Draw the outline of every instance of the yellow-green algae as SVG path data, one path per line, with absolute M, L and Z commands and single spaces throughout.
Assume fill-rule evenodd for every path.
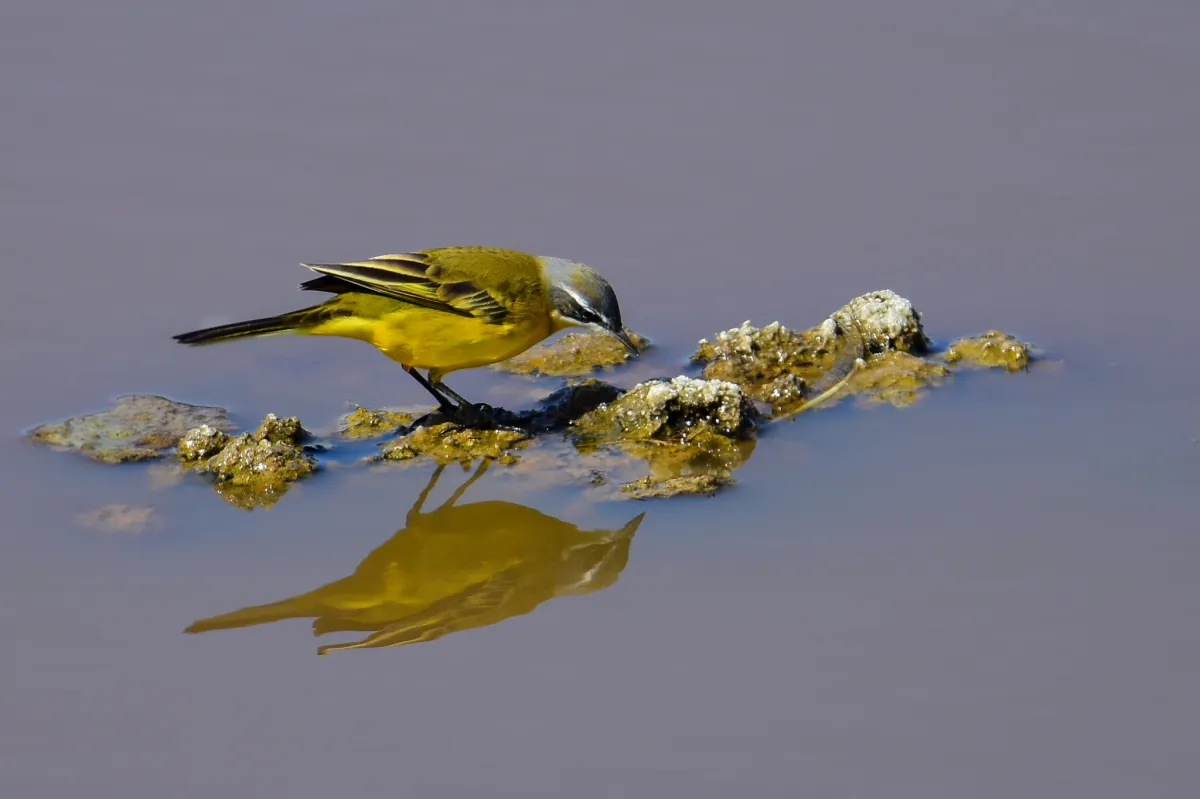
M 582 376 L 601 368 L 620 365 L 633 357 L 617 339 L 606 333 L 590 332 L 572 332 L 535 346 L 527 351 L 497 365 L 497 369 L 522 374 L 552 376 Z M 625 330 L 639 352 L 645 351 L 650 345 L 649 340 L 633 331 Z
M 155 459 L 165 456 L 189 429 L 201 425 L 207 425 L 216 430 L 232 430 L 233 426 L 224 408 L 187 404 L 154 395 L 128 395 L 117 398 L 112 409 L 70 418 L 64 421 L 42 425 L 31 430 L 28 437 L 33 442 L 77 452 L 102 463 L 117 463 Z
M 978 336 L 961 338 L 951 343 L 944 354 L 945 360 L 948 364 L 973 368 L 1004 368 L 1011 372 L 1026 370 L 1032 358 L 1031 345 L 1001 331 L 992 330 Z

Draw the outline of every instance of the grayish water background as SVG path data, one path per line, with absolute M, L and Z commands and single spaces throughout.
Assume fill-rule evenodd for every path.
M 0 452 L 0 794 L 13 797 L 379 794 L 455 796 L 1183 797 L 1195 789 L 1200 721 L 1200 545 L 1196 531 L 1200 406 L 1193 312 L 1200 285 L 1200 12 L 1192 2 L 630 3 L 166 3 L 74 1 L 6 5 L 0 12 L 0 314 L 3 448 Z M 419 389 L 368 347 L 345 342 L 277 339 L 203 350 L 178 348 L 170 333 L 295 306 L 300 262 L 471 241 L 584 259 L 613 280 L 630 324 L 662 345 L 644 371 L 673 373 L 696 339 L 748 319 L 807 326 L 861 291 L 887 287 L 913 298 L 939 339 L 999 327 L 1045 345 L 1053 360 L 1026 376 L 972 375 L 909 409 L 820 413 L 771 435 L 739 475 L 739 489 L 710 501 L 651 505 L 619 584 L 594 596 L 558 599 L 523 617 L 419 646 L 318 658 L 303 621 L 190 637 L 179 634 L 192 619 L 306 590 L 344 574 L 397 528 L 428 472 L 328 476 L 290 494 L 270 514 L 234 512 L 198 486 L 156 492 L 139 469 L 103 470 L 19 442 L 27 425 L 105 405 L 112 395 L 145 390 L 229 406 L 245 421 L 272 410 L 328 421 L 345 403 L 417 402 Z M 582 508 L 569 493 L 528 491 L 498 476 L 481 482 L 470 498 L 510 497 L 587 526 L 622 523 L 637 507 Z M 153 502 L 168 522 L 159 533 L 116 539 L 77 526 L 74 514 L 109 501 Z M 464 393 L 502 398 L 513 380 L 482 371 L 454 381 Z

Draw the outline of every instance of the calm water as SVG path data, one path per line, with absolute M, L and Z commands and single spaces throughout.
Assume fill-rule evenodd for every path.
M 1200 289 L 1200 12 L 1193 1 L 915 2 L 563 3 L 220 2 L 204 4 L 63 0 L 0 9 L 1 425 L 9 434 L 0 451 L 0 794 L 6 797 L 445 796 L 1182 797 L 1195 790 L 1200 729 L 1200 546 L 1195 501 L 1200 470 L 1200 384 L 1193 318 Z M 270 512 L 237 512 L 197 483 L 164 488 L 143 468 L 102 468 L 22 443 L 27 425 L 104 406 L 115 395 L 143 390 L 230 407 L 244 423 L 276 410 L 325 425 L 346 406 L 420 402 L 419 388 L 370 348 L 350 342 L 274 339 L 195 351 L 173 345 L 172 332 L 294 307 L 301 261 L 477 241 L 572 257 L 599 267 L 618 288 L 629 323 L 661 346 L 621 382 L 677 371 L 696 339 L 745 320 L 811 325 L 855 294 L 887 286 L 913 299 L 940 340 L 997 326 L 1043 345 L 1051 358 L 1028 375 L 968 375 L 907 410 L 838 408 L 771 431 L 729 492 L 711 500 L 590 505 L 571 491 L 538 489 L 492 470 L 464 494 L 465 518 L 512 519 L 514 527 L 475 525 L 517 614 L 495 623 L 445 605 L 476 567 L 458 515 L 407 516 L 433 469 L 331 472 L 296 489 Z M 400 608 L 376 608 L 390 553 L 405 564 L 415 518 L 447 585 L 419 586 Z M 162 524 L 141 536 L 84 529 L 75 516 L 108 501 L 154 505 Z M 185 636 L 195 620 L 294 598 L 279 622 Z M 413 646 L 316 654 L 318 645 L 362 640 L 388 626 L 401 638 L 454 627 L 471 628 Z M 463 393 L 504 402 L 522 383 L 481 369 L 453 382 Z M 467 476 L 448 469 L 422 511 L 435 511 Z M 311 618 L 346 632 L 313 638 Z

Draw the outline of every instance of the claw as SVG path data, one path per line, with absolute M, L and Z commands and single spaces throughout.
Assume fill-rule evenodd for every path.
M 461 406 L 458 410 L 460 414 L 460 419 L 464 420 L 465 425 L 476 429 L 504 431 L 528 435 L 530 431 L 514 426 L 501 423 L 496 416 L 495 409 L 491 406 L 483 403 Z

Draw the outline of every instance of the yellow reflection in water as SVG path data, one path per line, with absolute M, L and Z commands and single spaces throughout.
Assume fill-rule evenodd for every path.
M 421 510 L 444 468 L 439 466 L 407 515 L 404 528 L 366 557 L 352 575 L 299 596 L 196 621 L 185 632 L 194 633 L 256 625 L 289 618 L 312 617 L 314 635 L 348 631 L 368 631 L 372 634 L 359 641 L 318 647 L 319 655 L 338 649 L 393 646 L 433 640 L 449 633 L 494 624 L 509 617 L 529 613 L 546 600 L 557 596 L 595 592 L 613 584 L 627 563 L 630 543 L 645 513 L 616 530 L 587 531 L 523 505 L 502 501 L 455 504 L 486 469 L 486 461 L 445 503 L 428 513 Z

